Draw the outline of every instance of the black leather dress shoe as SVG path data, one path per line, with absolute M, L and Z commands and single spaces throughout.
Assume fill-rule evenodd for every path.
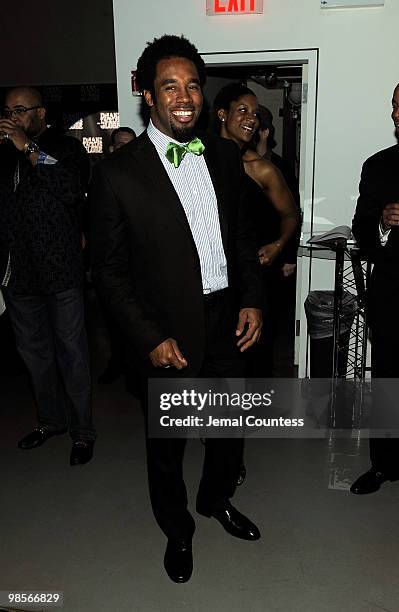
M 22 449 L 32 449 L 40 446 L 46 442 L 50 438 L 56 435 L 60 435 L 66 433 L 68 429 L 56 430 L 50 430 L 46 428 L 41 426 L 36 426 L 34 430 L 19 441 L 18 442 L 18 447 Z
M 78 439 L 73 442 L 70 458 L 70 465 L 73 466 L 74 465 L 85 464 L 90 461 L 93 455 L 94 441 L 88 440 Z
M 240 467 L 239 475 L 238 476 L 236 486 L 241 486 L 245 480 L 246 476 L 246 468 L 244 464 L 242 463 Z
M 227 501 L 223 507 L 210 512 L 204 511 L 201 507 L 197 505 L 197 512 L 202 515 L 209 517 L 212 517 L 219 521 L 223 528 L 230 534 L 235 537 L 242 539 L 254 541 L 260 539 L 260 533 L 256 525 L 232 506 L 230 502 Z
M 383 483 L 389 480 L 397 480 L 397 478 L 390 478 L 383 472 L 379 471 L 374 468 L 372 468 L 361 476 L 354 482 L 350 488 L 351 493 L 358 495 L 369 494 L 378 491 Z
M 180 583 L 186 583 L 191 577 L 193 569 L 192 545 L 191 540 L 175 540 L 169 539 L 166 549 L 164 559 L 164 567 L 169 577 L 173 582 Z

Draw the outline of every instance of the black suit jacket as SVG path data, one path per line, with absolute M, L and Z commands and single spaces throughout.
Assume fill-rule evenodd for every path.
M 195 375 L 199 370 L 204 355 L 205 339 L 202 280 L 198 253 L 181 203 L 151 141 L 145 132 L 95 168 L 90 194 L 90 243 L 94 281 L 133 350 L 145 360 L 152 350 L 168 337 L 175 338 L 189 365 L 184 371 L 185 376 Z M 236 298 L 237 310 L 241 307 L 261 307 L 261 287 L 260 268 L 256 254 L 256 245 L 250 222 L 244 213 L 243 169 L 238 148 L 234 143 L 218 137 L 201 135 L 205 148 L 205 158 L 216 193 L 223 244 L 228 264 L 229 284 Z
M 382 247 L 379 237 L 379 225 L 383 210 L 388 203 L 399 202 L 399 145 L 394 145 L 375 154 L 366 161 L 363 166 L 359 190 L 359 197 L 352 227 L 354 235 L 359 246 L 367 250 L 375 264 L 370 283 L 369 291 L 370 321 L 372 325 L 381 321 L 384 325 L 391 314 L 396 316 L 391 320 L 396 320 L 399 296 L 399 228 L 392 228 L 386 245 Z

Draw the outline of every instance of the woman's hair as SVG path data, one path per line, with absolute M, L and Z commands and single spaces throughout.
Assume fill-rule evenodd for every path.
M 260 122 L 259 129 L 262 130 L 269 129 L 268 144 L 268 150 L 275 148 L 277 144 L 274 137 L 275 135 L 275 128 L 273 122 L 273 116 L 271 111 L 266 107 L 262 105 L 259 105 L 259 118 Z M 255 146 L 258 144 L 259 138 L 258 131 L 254 137 L 253 141 Z
M 239 100 L 243 95 L 251 95 L 256 97 L 255 93 L 245 85 L 239 82 L 233 82 L 226 85 L 219 91 L 214 100 L 213 107 L 213 128 L 216 133 L 220 133 L 220 119 L 218 116 L 218 111 L 222 109 L 228 111 L 230 107 L 231 102 Z

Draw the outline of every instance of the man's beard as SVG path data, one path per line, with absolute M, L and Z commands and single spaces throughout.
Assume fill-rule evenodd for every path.
M 195 127 L 177 127 L 171 123 L 171 129 L 173 136 L 173 138 L 179 142 L 188 142 L 192 140 L 195 136 Z

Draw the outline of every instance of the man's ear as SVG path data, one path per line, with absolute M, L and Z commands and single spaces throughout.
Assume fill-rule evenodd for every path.
M 43 107 L 39 107 L 37 110 L 39 118 L 42 120 L 44 120 L 46 116 L 46 109 Z
M 152 94 L 149 90 L 143 90 L 143 95 L 146 103 L 149 107 L 153 107 L 155 102 L 154 101 Z

